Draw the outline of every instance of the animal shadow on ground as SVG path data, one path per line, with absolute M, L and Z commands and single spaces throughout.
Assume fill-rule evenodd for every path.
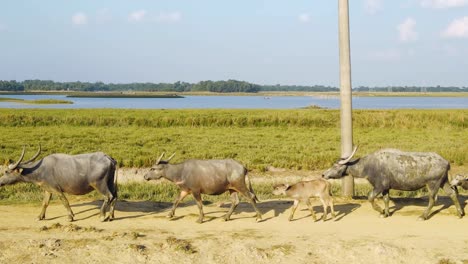
M 416 212 L 417 215 L 422 214 L 427 207 L 428 203 L 428 198 L 426 195 L 425 197 L 415 198 L 391 198 L 395 206 L 389 206 L 391 216 L 396 212 L 400 211 L 406 206 L 417 206 L 421 208 L 420 212 Z M 451 207 L 455 208 L 454 204 L 450 198 L 446 196 L 438 196 L 438 197 L 430 214 L 428 217 L 428 219 L 432 218 L 435 215 Z M 461 208 L 465 211 L 464 209 L 466 205 L 468 198 L 464 196 L 459 195 L 458 197 L 460 204 Z M 434 209 L 434 208 L 442 204 L 442 208 Z
M 136 218 L 141 217 L 148 215 L 162 212 L 171 207 L 173 203 L 164 202 L 142 201 L 137 201 L 117 200 L 115 207 L 115 217 L 113 221 L 119 220 Z M 95 214 L 80 218 L 75 217 L 75 220 L 82 220 L 98 216 L 103 202 L 102 200 L 96 200 L 94 201 L 71 205 L 71 207 L 91 206 L 96 206 L 96 209 L 91 208 L 80 211 L 73 210 L 76 217 L 78 215 L 92 210 L 97 210 Z M 134 212 L 139 214 L 124 216 L 119 216 L 119 212 L 128 212 L 132 213 Z
M 330 208 L 327 209 L 328 213 L 327 217 L 325 221 L 338 221 L 342 220 L 345 216 L 356 210 L 357 208 L 361 207 L 361 203 L 354 203 L 348 202 L 346 203 L 341 204 L 336 204 L 334 205 L 335 215 L 335 219 L 331 218 L 331 213 Z M 313 204 L 313 209 L 317 217 L 317 222 L 322 221 L 323 211 L 324 213 L 322 204 L 317 204 L 312 202 Z M 309 210 L 306 206 L 305 203 L 301 203 L 299 206 L 298 210 L 302 211 L 306 211 L 309 212 Z M 291 221 L 295 221 L 300 220 L 304 218 L 308 218 L 308 217 L 312 218 L 312 214 L 310 214 L 300 217 L 296 217 Z M 293 202 L 291 200 L 290 207 L 288 208 L 292 207 Z
M 265 201 L 256 203 L 257 207 L 262 214 L 263 219 L 262 222 L 273 218 L 284 212 L 289 208 L 292 203 L 291 201 L 272 200 L 270 201 Z M 246 218 L 255 218 L 255 211 L 251 204 L 247 202 L 240 202 L 233 214 L 233 217 L 231 217 L 231 220 Z M 271 210 L 275 211 L 273 217 L 265 218 L 265 215 Z M 229 201 L 220 206 L 228 210 L 231 205 Z M 242 213 L 248 213 L 254 215 L 240 217 L 239 214 Z
M 290 210 L 293 205 L 293 200 L 270 200 L 258 203 L 257 202 L 257 207 L 263 215 L 267 214 L 269 211 L 273 210 L 273 216 L 268 218 L 264 218 L 263 221 L 264 221 L 277 217 L 281 214 L 285 213 L 289 214 Z M 347 215 L 361 206 L 360 204 L 356 203 L 348 203 L 344 204 L 335 204 L 334 208 L 336 215 L 334 221 L 338 221 Z M 255 213 L 254 209 L 252 207 L 249 203 L 243 202 L 245 203 L 240 203 L 233 215 L 240 213 L 240 212 Z M 314 213 L 319 213 L 318 217 L 322 216 L 319 214 L 323 214 L 323 209 L 322 205 L 312 201 Z M 305 211 L 309 211 L 307 208 L 305 203 L 300 203 L 298 210 Z M 293 221 L 299 220 L 304 218 L 311 217 L 311 214 L 295 218 Z M 222 205 L 223 208 L 230 208 L 230 202 Z M 240 217 L 236 216 L 232 218 L 233 220 L 241 218 L 250 218 L 250 216 Z M 327 221 L 331 219 L 330 213 Z M 331 208 L 328 208 L 329 213 Z

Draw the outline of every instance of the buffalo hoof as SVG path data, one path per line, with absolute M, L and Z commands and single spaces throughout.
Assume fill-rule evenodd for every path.
M 417 220 L 419 221 L 423 221 L 427 220 L 427 218 L 423 216 L 420 216 L 420 218 L 419 216 Z
M 259 223 L 257 222 L 261 222 L 264 220 L 261 218 L 256 218 L 256 222 Z M 291 218 L 290 222 L 292 220 Z
M 67 218 L 68 222 L 73 222 L 74 220 L 73 216 L 68 216 L 68 220 Z
M 41 221 L 45 219 L 45 216 L 39 216 L 35 219 L 38 221 Z
M 380 214 L 380 217 L 382 218 L 386 218 L 389 216 L 386 214 Z
M 166 217 L 170 219 L 174 217 L 174 214 L 173 213 L 169 213 Z
M 224 217 L 223 218 L 222 217 L 223 221 L 228 222 L 226 221 L 230 221 L 230 217 L 226 217 L 228 216 Z
M 202 219 L 198 219 L 196 222 L 199 224 L 203 223 L 203 220 Z

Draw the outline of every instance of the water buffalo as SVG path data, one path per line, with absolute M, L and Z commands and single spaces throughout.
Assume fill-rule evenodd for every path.
M 456 186 L 461 186 L 463 189 L 468 190 L 468 176 L 464 176 L 460 174 L 459 174 L 455 176 L 449 184 L 455 187 Z
M 157 160 L 148 173 L 144 175 L 144 179 L 149 180 L 155 180 L 163 177 L 177 184 L 181 191 L 174 203 L 168 217 L 172 218 L 178 205 L 187 195 L 191 193 L 197 202 L 199 213 L 198 223 L 202 223 L 204 216 L 202 205 L 201 194 L 217 195 L 230 191 L 232 204 L 228 212 L 224 217 L 225 222 L 230 220 L 230 216 L 239 203 L 238 192 L 242 194 L 252 205 L 257 213 L 256 217 L 257 221 L 261 221 L 261 214 L 256 205 L 257 199 L 252 189 L 250 182 L 246 186 L 247 170 L 243 165 L 236 161 L 231 159 L 217 160 L 203 160 L 191 159 L 178 164 L 169 164 L 170 159 L 176 154 L 174 154 L 167 160 L 162 160 L 164 152 Z
M 298 206 L 300 201 L 305 201 L 308 207 L 311 212 L 313 219 L 317 221 L 316 216 L 312 206 L 310 202 L 310 198 L 315 197 L 319 197 L 322 203 L 324 212 L 322 216 L 322 220 L 325 221 L 328 213 L 327 212 L 328 206 L 330 206 L 332 218 L 335 218 L 335 214 L 334 210 L 333 199 L 331 195 L 331 184 L 327 181 L 323 179 L 315 179 L 308 181 L 302 181 L 292 185 L 284 184 L 279 184 L 274 186 L 273 193 L 275 195 L 285 195 L 289 197 L 294 199 L 294 203 L 289 217 L 289 221 L 292 221 L 295 212 Z
M 355 160 L 351 161 L 352 157 L 356 153 L 357 147 L 355 147 L 352 153 L 349 157 L 336 162 L 331 168 L 324 172 L 323 177 L 327 179 L 330 178 L 338 178 L 349 174 L 353 176 L 367 178 L 373 188 L 368 197 L 368 198 L 374 209 L 380 213 L 383 218 L 389 216 L 389 189 L 408 191 L 414 191 L 426 186 L 429 192 L 429 201 L 427 209 L 418 219 L 424 220 L 428 219 L 430 211 L 433 206 L 439 188 L 443 188 L 446 194 L 449 195 L 455 205 L 459 217 L 463 217 L 464 213 L 459 203 L 457 194 L 450 186 L 448 182 L 448 171 L 450 168 L 450 163 L 436 153 L 428 152 L 405 152 L 394 149 L 383 149 Z M 382 193 L 386 210 L 383 210 L 375 203 L 374 198 Z
M 116 161 L 109 156 L 101 152 L 77 155 L 53 154 L 47 156 L 37 161 L 33 161 L 40 155 L 41 149 L 39 146 L 39 151 L 28 161 L 22 162 L 25 152 L 24 147 L 18 162 L 9 165 L 4 175 L 0 179 L 0 186 L 12 184 L 19 182 L 28 182 L 33 183 L 41 187 L 44 191 L 44 196 L 41 212 L 37 218 L 42 221 L 45 217 L 45 213 L 53 193 L 58 195 L 68 212 L 68 221 L 74 221 L 74 215 L 69 205 L 69 203 L 64 193 L 76 195 L 82 195 L 90 192 L 95 189 L 106 197 L 105 198 L 100 213 L 100 217 L 101 221 L 112 220 L 114 217 L 114 209 L 117 196 L 117 191 L 116 178 L 114 174 L 116 170 Z M 106 212 L 109 207 L 109 217 L 106 218 Z

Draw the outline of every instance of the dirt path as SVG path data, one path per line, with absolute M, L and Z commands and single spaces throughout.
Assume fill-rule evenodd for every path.
M 434 209 L 435 213 L 429 221 L 421 222 L 416 220 L 426 204 L 426 199 L 398 199 L 393 205 L 394 215 L 386 219 L 379 218 L 366 201 L 337 201 L 335 207 L 338 214 L 336 221 L 314 222 L 304 205 L 296 213 L 296 221 L 287 222 L 291 202 L 284 200 L 265 201 L 258 205 L 264 216 L 265 221 L 256 224 L 250 204 L 242 203 L 230 222 L 221 222 L 221 217 L 227 210 L 227 205 L 219 207 L 214 204 L 205 206 L 206 218 L 203 224 L 195 223 L 198 211 L 193 202 L 186 202 L 176 212 L 176 219 L 171 221 L 165 218 L 169 204 L 165 203 L 120 201 L 117 205 L 116 221 L 101 223 L 98 219 L 98 211 L 101 201 L 71 200 L 77 221 L 70 223 L 66 221 L 65 210 L 60 203 L 55 202 L 49 206 L 45 221 L 36 221 L 35 217 L 39 212 L 39 206 L 26 205 L 0 206 L 0 263 L 468 263 L 468 216 L 460 220 L 454 215 L 455 211 L 448 199 L 440 198 Z M 320 217 L 322 211 L 318 203 L 314 202 L 314 207 Z M 462 203 L 466 204 L 466 197 L 461 197 Z

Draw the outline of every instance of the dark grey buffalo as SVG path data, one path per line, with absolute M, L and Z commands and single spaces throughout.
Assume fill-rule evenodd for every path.
M 349 174 L 356 177 L 367 178 L 373 188 L 368 198 L 374 209 L 380 213 L 384 217 L 389 216 L 389 189 L 408 191 L 412 191 L 417 190 L 426 186 L 429 192 L 429 200 L 428 207 L 420 217 L 421 220 L 427 220 L 439 188 L 443 188 L 446 194 L 449 195 L 456 207 L 458 215 L 460 218 L 465 214 L 460 206 L 456 192 L 450 186 L 448 180 L 448 171 L 450 168 L 450 163 L 436 153 L 416 152 L 405 152 L 394 149 L 383 149 L 368 155 L 352 161 L 351 160 L 357 149 L 357 146 L 348 158 L 339 161 L 333 165 L 333 167 L 324 172 L 323 178 L 338 178 Z M 374 200 L 381 192 L 383 195 L 385 210 L 376 204 Z
M 149 180 L 153 180 L 165 178 L 177 184 L 181 190 L 173 205 L 168 217 L 172 218 L 178 205 L 190 192 L 196 200 L 199 210 L 199 214 L 198 223 L 202 223 L 204 216 L 202 205 L 201 194 L 217 195 L 230 191 L 232 203 L 230 209 L 223 219 L 226 221 L 230 220 L 230 217 L 236 207 L 239 203 L 238 192 L 242 194 L 252 205 L 257 213 L 256 217 L 257 221 L 261 221 L 261 214 L 256 205 L 257 200 L 249 180 L 247 188 L 246 182 L 247 174 L 247 170 L 243 165 L 236 161 L 231 159 L 217 160 L 201 160 L 191 159 L 178 164 L 168 164 L 173 155 L 167 160 L 162 160 L 164 152 L 157 160 L 148 173 L 144 175 L 144 179 Z
M 116 161 L 109 156 L 101 152 L 77 155 L 55 154 L 49 155 L 38 161 L 33 161 L 39 156 L 41 149 L 28 161 L 22 162 L 25 152 L 24 147 L 21 156 L 17 162 L 8 166 L 8 169 L 0 179 L 0 186 L 22 182 L 27 182 L 34 183 L 41 187 L 44 191 L 44 197 L 41 212 L 37 218 L 42 221 L 45 217 L 45 212 L 53 193 L 58 195 L 68 212 L 68 217 L 69 221 L 73 221 L 74 215 L 64 194 L 82 195 L 90 192 L 95 189 L 105 196 L 103 204 L 101 208 L 100 217 L 101 221 L 112 220 L 114 217 L 114 209 L 117 196 L 117 187 L 114 175 L 116 168 Z M 106 212 L 109 207 L 109 217 L 106 219 Z

